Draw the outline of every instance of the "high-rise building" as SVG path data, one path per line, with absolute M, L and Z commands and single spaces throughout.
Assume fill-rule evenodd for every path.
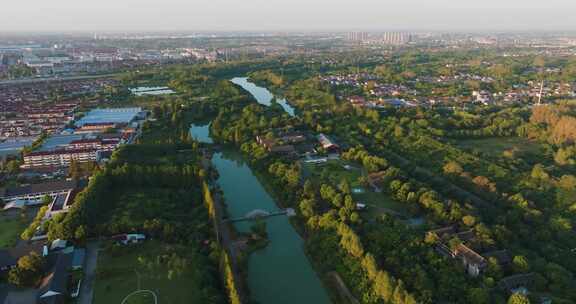
M 399 32 L 384 32 L 386 33 L 382 33 L 381 40 L 380 38 L 381 43 L 387 44 L 398 45 L 405 44 L 411 42 L 412 38 L 411 34 L 407 33 Z
M 347 40 L 358 42 L 363 42 L 367 40 L 368 40 L 368 36 L 369 36 L 367 32 L 348 32 L 346 36 Z

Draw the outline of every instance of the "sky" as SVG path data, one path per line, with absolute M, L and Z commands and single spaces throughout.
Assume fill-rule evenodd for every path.
M 370 30 L 401 30 L 500 31 L 511 30 L 518 31 L 551 30 L 576 31 L 576 0 L 4 0 L 0 8 L 0 31 L 211 31 L 285 31 Z

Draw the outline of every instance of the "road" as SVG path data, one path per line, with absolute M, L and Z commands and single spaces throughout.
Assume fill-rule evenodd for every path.
M 338 291 L 342 298 L 346 300 L 346 303 L 353 304 L 359 304 L 359 301 L 355 298 L 341 278 L 337 272 L 333 271 L 332 271 L 327 274 L 334 282 L 338 288 Z
M 212 193 L 215 211 L 214 227 L 217 235 L 217 239 L 228 254 L 235 282 L 239 282 L 236 286 L 244 286 L 243 277 L 239 274 L 238 255 L 237 249 L 231 235 L 230 224 L 224 220 L 225 208 L 225 201 L 221 194 L 217 191 Z M 210 173 L 211 163 L 210 159 L 206 157 L 206 150 L 202 153 L 205 155 L 202 160 L 203 169 Z M 238 288 L 238 291 L 240 299 L 246 299 L 243 288 Z
M 78 304 L 91 304 L 93 299 L 94 289 L 93 289 L 96 276 L 96 272 L 98 256 L 99 246 L 99 241 L 89 241 L 86 247 L 86 258 L 84 268 L 84 273 L 85 273 L 80 292 L 79 297 Z
M 5 85 L 12 85 L 25 84 L 41 82 L 56 81 L 60 81 L 81 80 L 90 79 L 105 78 L 117 76 L 119 74 L 103 74 L 101 75 L 94 75 L 72 76 L 60 77 L 38 78 L 19 79 L 13 80 L 6 80 L 0 81 L 0 86 Z

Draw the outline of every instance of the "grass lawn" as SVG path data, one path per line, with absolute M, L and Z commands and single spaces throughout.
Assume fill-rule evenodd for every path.
M 152 295 L 149 293 L 140 293 L 132 296 L 124 303 L 129 304 L 154 304 L 154 300 Z
M 369 217 L 374 217 L 386 213 L 385 209 L 388 209 L 398 213 L 404 216 L 408 216 L 410 214 L 406 209 L 406 205 L 393 200 L 388 194 L 383 192 L 379 193 L 371 191 L 367 191 L 364 193 L 353 194 L 353 198 L 358 202 L 363 203 L 368 205 L 366 212 Z
M 22 231 L 26 228 L 26 224 L 22 222 L 21 218 L 12 218 L 0 215 L 0 248 L 7 248 L 11 247 L 16 244 Z
M 362 186 L 358 179 L 363 175 L 362 170 L 358 165 L 350 164 L 341 160 L 331 160 L 323 164 L 304 164 L 305 177 L 323 177 L 329 179 L 334 186 L 338 185 L 342 179 L 347 179 L 352 189 L 357 188 L 363 189 L 364 193 L 353 193 L 352 195 L 355 201 L 366 204 L 370 206 L 365 213 L 369 217 L 374 217 L 384 213 L 383 209 L 389 209 L 406 216 L 409 214 L 406 209 L 405 205 L 395 201 L 386 193 L 381 193 L 373 192 L 371 188 Z M 353 168 L 348 169 L 344 168 L 345 165 L 349 165 Z
M 540 145 L 537 143 L 521 137 L 499 137 L 495 138 L 472 139 L 458 140 L 455 143 L 458 147 L 466 149 L 474 149 L 495 157 L 501 156 L 504 151 L 509 149 L 516 148 L 521 153 L 538 153 L 540 150 Z
M 329 179 L 334 185 L 338 185 L 342 179 L 346 179 L 349 183 L 352 188 L 361 186 L 358 180 L 362 175 L 362 170 L 358 167 L 351 164 L 352 168 L 348 169 L 343 167 L 349 163 L 339 160 L 329 160 L 328 162 L 319 164 L 304 164 L 305 171 L 307 176 L 314 177 L 325 177 Z
M 202 303 L 203 288 L 205 281 L 203 275 L 198 269 L 203 268 L 202 261 L 192 256 L 186 256 L 187 252 L 186 248 L 178 248 L 155 241 L 149 240 L 143 244 L 114 248 L 108 248 L 99 254 L 97 274 L 95 285 L 94 303 L 99 304 L 120 303 L 129 294 L 138 289 L 138 275 L 140 279 L 140 289 L 151 290 L 157 294 L 159 303 L 184 304 L 191 304 Z M 144 304 L 153 303 L 151 296 L 147 295 L 139 295 L 133 297 L 129 303 L 134 304 Z M 175 262 L 174 255 L 187 257 L 187 263 Z

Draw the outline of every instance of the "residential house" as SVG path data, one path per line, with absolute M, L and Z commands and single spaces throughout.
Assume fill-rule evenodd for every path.
M 480 254 L 471 248 L 469 244 L 473 244 L 475 242 L 476 236 L 473 230 L 458 232 L 454 226 L 449 226 L 433 230 L 427 232 L 427 238 L 431 238 L 436 240 L 435 248 L 437 252 L 447 257 L 460 260 L 466 269 L 467 273 L 471 276 L 478 276 L 488 265 L 488 258 L 492 256 L 503 263 L 507 261 L 506 257 L 508 254 L 505 250 L 489 252 L 485 255 Z M 454 244 L 450 241 L 455 239 L 459 240 L 459 243 Z
M 58 180 L 37 184 L 33 184 L 19 187 L 9 188 L 4 188 L 0 189 L 0 198 L 5 201 L 18 200 L 39 200 L 47 195 L 54 198 L 59 195 L 65 195 L 76 188 L 76 182 L 67 180 Z
M 69 254 L 61 253 L 56 255 L 56 261 L 49 273 L 42 281 L 38 290 L 38 304 L 60 304 L 66 302 L 68 291 L 68 277 L 69 279 L 68 271 L 71 266 L 72 256 Z
M 93 139 L 85 139 L 75 140 L 71 142 L 65 146 L 65 150 L 83 150 L 94 149 L 100 151 L 113 151 L 117 148 L 120 143 L 120 138 L 107 138 L 105 139 L 95 138 Z
M 47 151 L 33 152 L 28 154 L 23 157 L 24 162 L 21 166 L 21 168 L 26 169 L 46 167 L 69 167 L 72 161 L 85 162 L 97 161 L 99 150 L 91 148 L 93 149 L 64 150 Z
M 17 265 L 18 260 L 22 257 L 28 255 L 33 252 L 43 255 L 43 250 L 44 244 L 37 242 L 21 242 L 16 246 L 12 248 L 8 249 L 0 249 L 0 273 L 8 271 Z
M 296 151 L 293 145 L 279 145 L 277 140 L 273 139 L 265 138 L 261 136 L 257 136 L 256 139 L 257 143 L 264 147 L 268 152 L 273 153 L 292 155 L 296 153 Z
M 331 138 L 326 135 L 321 133 L 317 137 L 318 140 L 323 149 L 327 150 L 328 151 L 336 151 L 340 148 L 339 147 Z
M 468 273 L 470 275 L 474 277 L 478 276 L 482 270 L 483 270 L 487 267 L 487 263 L 486 259 L 479 254 L 474 251 L 463 244 L 460 244 L 453 249 L 452 253 L 455 258 L 459 258 L 462 262 Z
M 83 124 L 80 128 L 76 129 L 75 132 L 76 134 L 91 133 L 101 133 L 109 129 L 116 128 L 118 124 L 114 123 L 104 122 L 102 123 L 87 123 Z

